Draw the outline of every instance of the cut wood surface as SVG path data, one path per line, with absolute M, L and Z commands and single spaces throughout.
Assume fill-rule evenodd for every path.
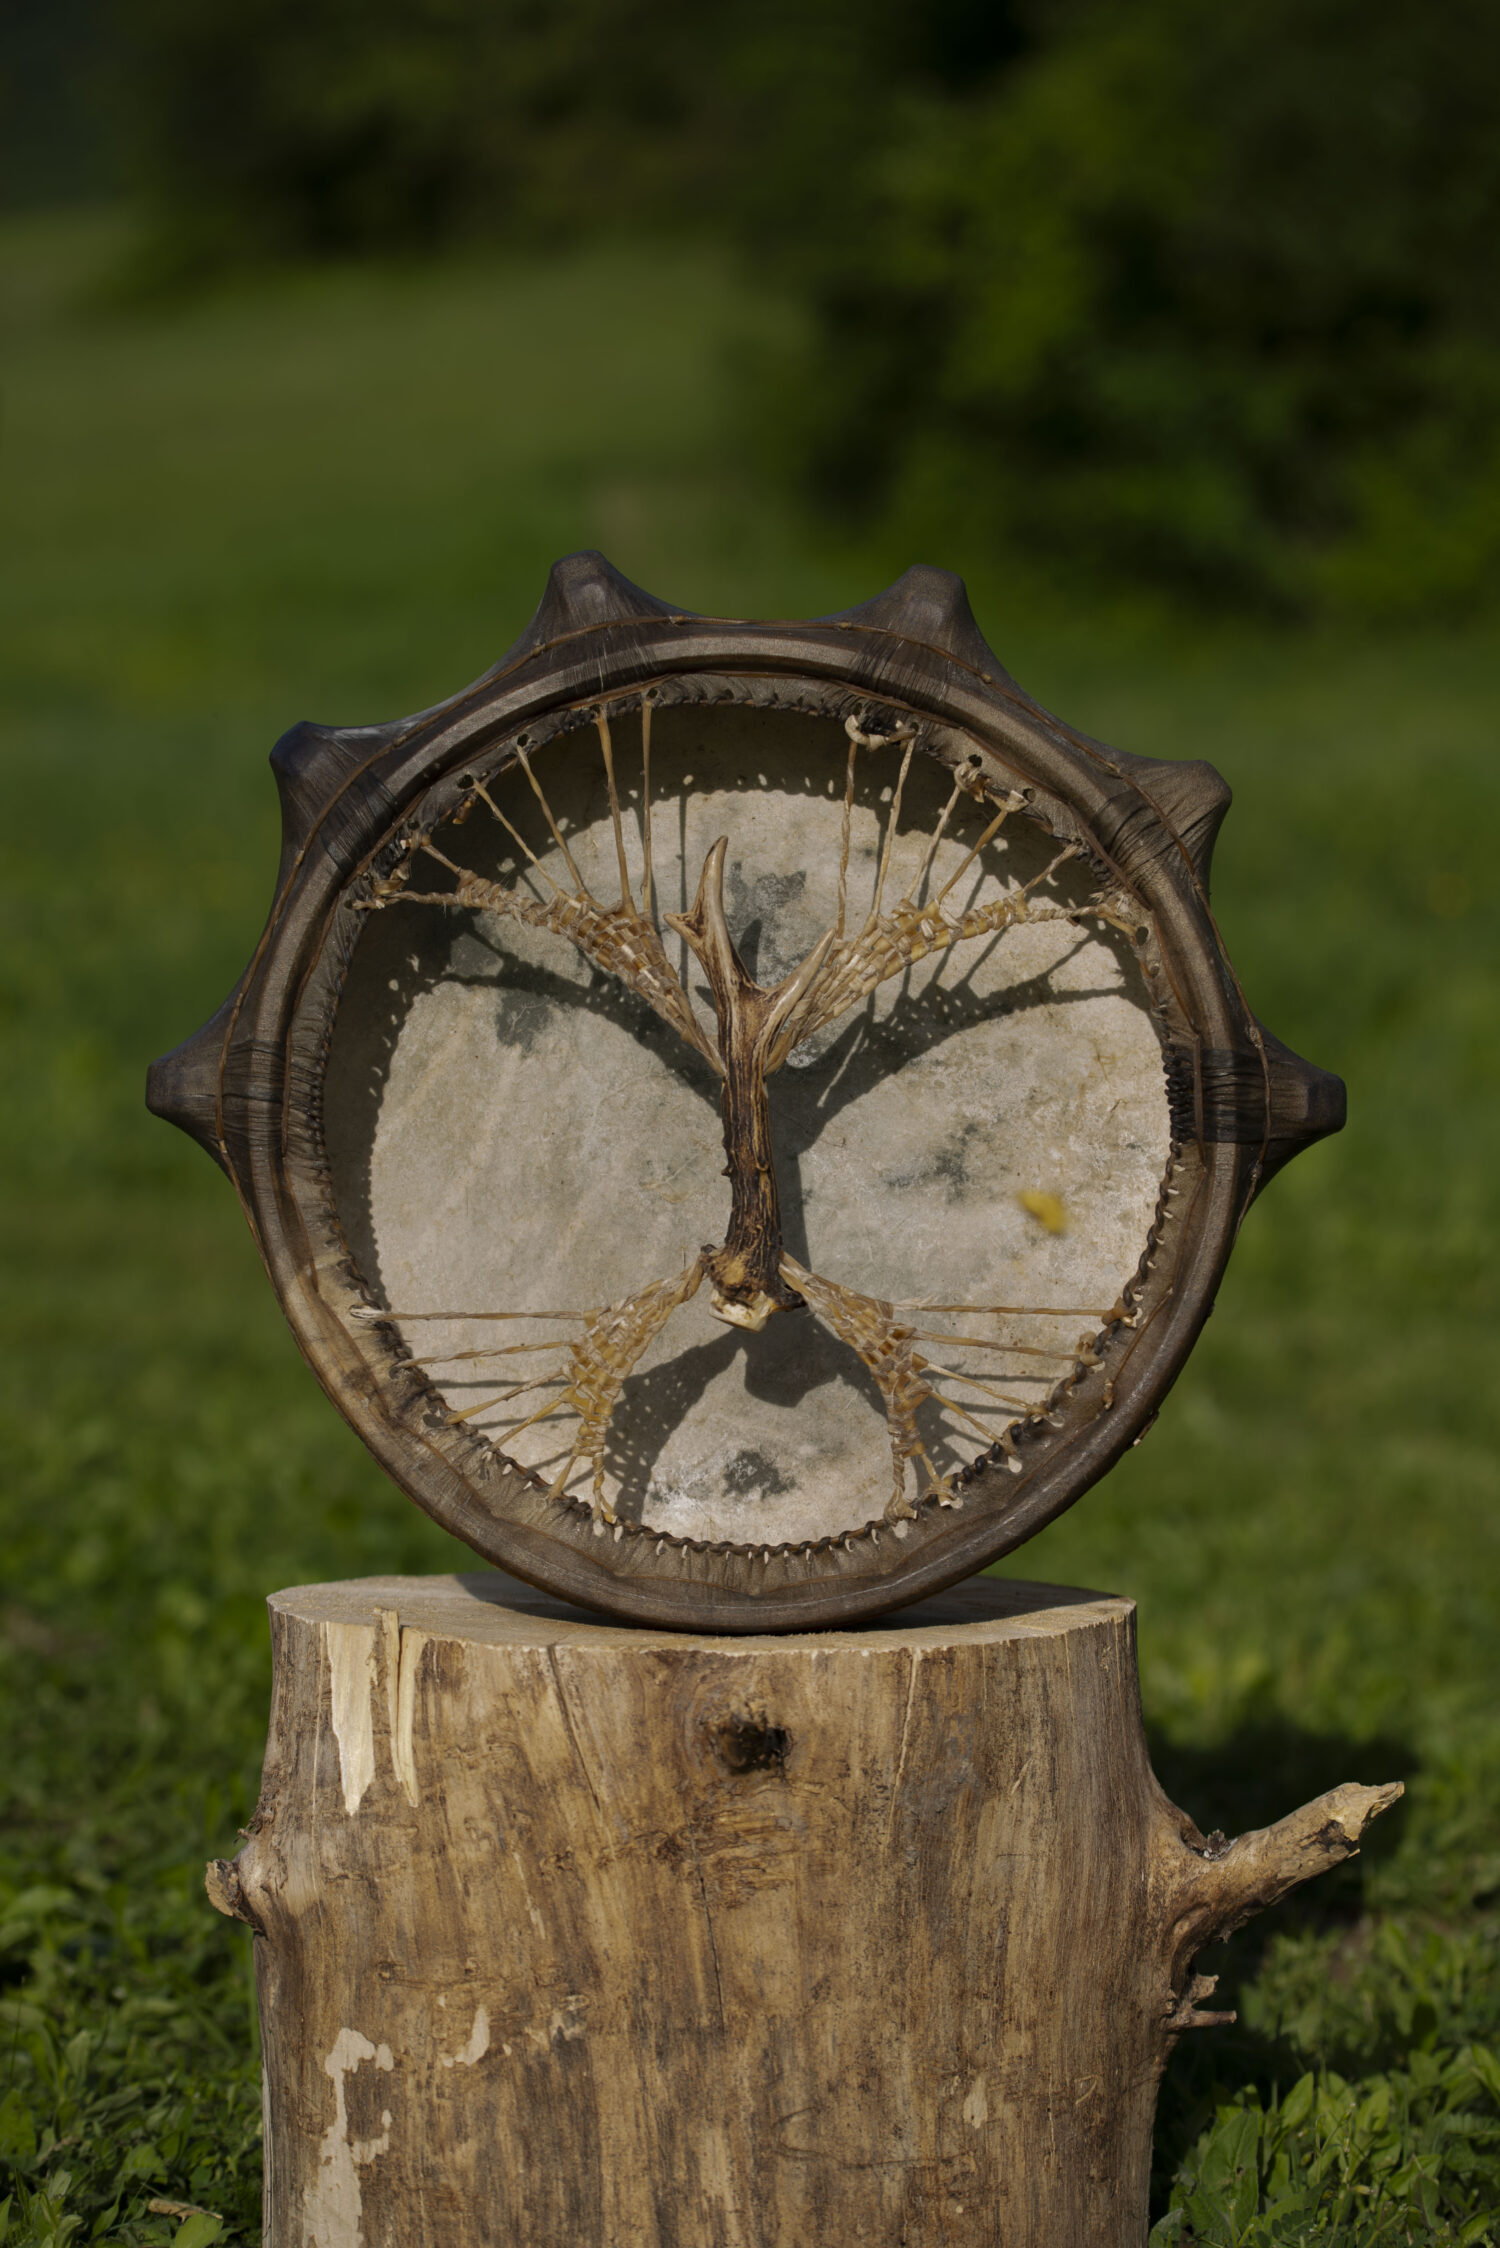
M 267 2112 L 266 2237 L 271 2248 L 911 2248 L 974 2242 L 1024 2248 L 1141 2248 L 1157 2082 L 1175 2036 L 1210 2021 L 1195 1952 L 1300 1881 L 1345 1857 L 1400 1787 L 1343 1786 L 1260 1834 L 1208 1843 L 1151 1774 L 1140 1717 L 1131 1603 L 1083 1591 L 984 1578 L 903 1612 L 901 1623 L 802 1636 L 711 1638 L 602 1624 L 502 1576 L 486 1574 L 307 1586 L 272 1597 L 275 1685 L 262 1800 L 239 1858 L 209 1867 L 212 1900 L 256 1929 Z

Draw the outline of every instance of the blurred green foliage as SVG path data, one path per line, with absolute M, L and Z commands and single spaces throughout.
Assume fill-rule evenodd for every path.
M 7 0 L 0 12 L 0 211 L 50 207 L 117 192 L 120 185 L 114 127 L 119 105 L 120 57 L 110 0 Z
M 678 0 L 242 0 L 233 11 L 206 11 L 189 0 L 119 0 L 132 65 L 125 86 L 138 174 L 157 217 L 147 278 L 201 278 L 230 264 L 269 257 L 410 250 L 481 235 L 531 243 L 649 223 L 701 234 L 759 222 L 766 233 L 831 217 L 830 175 L 848 167 L 840 148 L 896 81 L 932 88 L 961 84 L 1014 48 L 1020 36 L 1007 10 L 948 0 L 914 12 L 892 0 L 732 1 L 712 11 Z
M 202 1861 L 232 1852 L 255 1795 L 269 1680 L 264 1594 L 309 1579 L 469 1564 L 384 1478 L 299 1363 L 224 1179 L 142 1107 L 143 1065 L 213 1011 L 258 934 L 277 850 L 267 748 L 297 715 L 360 723 L 431 703 L 492 662 L 530 612 L 555 554 L 591 544 L 666 597 L 721 613 L 813 615 L 865 597 L 913 554 L 827 544 L 744 459 L 731 369 L 785 342 L 785 313 L 700 251 L 618 247 L 529 260 L 326 267 L 166 306 L 81 311 L 90 276 L 128 251 L 112 230 L 38 221 L 0 231 L 8 438 L 0 497 L 0 1002 L 10 1073 L 0 1120 L 0 1726 L 0 2241 L 245 2242 L 257 2236 L 258 2094 L 247 1934 L 208 1911 Z M 1004 659 L 1048 705 L 1134 751 L 1214 757 L 1237 789 L 1215 870 L 1215 905 L 1248 990 L 1279 1035 L 1350 1081 L 1350 1127 L 1279 1177 L 1248 1219 L 1215 1316 L 1150 1440 L 1014 1562 L 1020 1574 L 1114 1587 L 1141 1600 L 1143 1692 L 1158 1772 L 1201 1825 L 1243 1831 L 1345 1779 L 1409 1781 L 1358 1859 L 1204 1959 L 1240 2023 L 1183 2041 L 1160 2107 L 1157 2218 L 1175 2198 L 1204 2247 L 1325 2235 L 1346 2192 L 1379 2239 L 1447 2248 L 1500 2202 L 1488 2053 L 1500 2052 L 1500 1488 L 1492 1359 L 1500 1185 L 1488 1136 L 1500 1094 L 1491 860 L 1500 796 L 1493 737 L 1500 654 L 1479 630 L 1356 637 L 1142 621 L 1031 602 L 971 546 L 973 601 Z
M 482 235 L 535 244 L 634 227 L 729 241 L 804 312 L 799 341 L 749 362 L 744 409 L 775 472 L 854 527 L 940 548 L 961 537 L 1078 586 L 1145 584 L 1197 605 L 1382 617 L 1490 603 L 1500 585 L 1500 304 L 1493 249 L 1500 198 L 1500 16 L 1489 0 L 1131 0 L 942 0 L 916 11 L 887 0 L 731 0 L 709 12 L 672 0 L 247 0 L 226 11 L 181 0 L 118 0 L 128 37 L 135 164 L 158 217 L 140 280 L 198 279 L 248 259 L 408 249 Z
M 192 0 L 128 0 L 138 166 L 158 209 L 157 254 L 164 274 L 201 275 L 228 262 L 334 252 L 402 250 L 518 224 L 534 235 L 653 209 L 703 161 L 704 139 L 690 110 L 683 52 L 694 44 L 696 10 L 676 0 L 396 0 L 241 0 L 233 10 L 205 10 Z
M 1210 0 L 1148 0 L 1128 8 L 1056 0 L 1039 14 L 1050 36 L 971 99 L 898 101 L 862 165 L 863 206 L 842 236 L 812 235 L 801 252 L 814 313 L 810 347 L 791 375 L 808 476 L 857 515 L 887 514 L 919 538 L 982 522 L 996 542 L 1106 585 L 1135 575 L 1224 606 L 1382 614 L 1483 600 L 1500 584 L 1500 298 L 1494 286 L 1494 214 L 1500 206 L 1500 137 L 1493 131 L 1493 89 L 1500 80 L 1500 18 L 1486 1 L 1266 0 L 1227 9 Z

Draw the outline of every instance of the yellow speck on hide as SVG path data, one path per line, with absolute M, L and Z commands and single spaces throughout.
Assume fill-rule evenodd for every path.
M 1055 1194 L 1039 1190 L 1024 1190 L 1017 1196 L 1021 1207 L 1037 1220 L 1050 1235 L 1060 1235 L 1068 1229 L 1068 1217 L 1062 1200 Z

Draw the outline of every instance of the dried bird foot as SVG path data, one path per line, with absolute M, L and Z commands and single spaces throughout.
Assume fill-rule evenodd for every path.
M 917 1519 L 917 1510 L 906 1496 L 907 1461 L 918 1460 L 929 1479 L 921 1495 L 949 1507 L 963 1502 L 932 1461 L 920 1439 L 914 1422 L 917 1409 L 931 1397 L 951 1403 L 921 1377 L 927 1362 L 915 1351 L 916 1330 L 896 1318 L 893 1304 L 868 1297 L 809 1271 L 787 1255 L 783 1267 L 820 1321 L 857 1353 L 876 1381 L 884 1405 L 892 1448 L 893 1490 L 884 1515 L 889 1522 Z
M 560 1499 L 579 1459 L 588 1459 L 592 1468 L 591 1506 L 597 1523 L 613 1524 L 617 1518 L 603 1495 L 604 1457 L 608 1426 L 630 1372 L 675 1311 L 695 1294 L 704 1276 L 705 1260 L 700 1256 L 679 1275 L 653 1282 L 625 1299 L 588 1314 L 583 1334 L 572 1344 L 566 1391 L 549 1411 L 565 1405 L 577 1413 L 581 1423 L 568 1458 L 549 1488 L 548 1498 Z

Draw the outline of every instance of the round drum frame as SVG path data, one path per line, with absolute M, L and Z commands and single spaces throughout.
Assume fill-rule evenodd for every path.
M 295 727 L 272 752 L 283 808 L 283 851 L 272 911 L 243 980 L 208 1025 L 151 1070 L 148 1105 L 198 1138 L 231 1177 L 298 1343 L 325 1390 L 389 1473 L 432 1517 L 492 1562 L 565 1599 L 643 1624 L 736 1634 L 843 1626 L 933 1593 L 1006 1554 L 1080 1497 L 1149 1426 L 1208 1315 L 1242 1215 L 1259 1188 L 1294 1153 L 1343 1124 L 1343 1084 L 1272 1040 L 1247 1008 L 1208 909 L 1208 865 L 1230 791 L 1210 765 L 1126 756 L 1073 732 L 1025 696 L 984 643 L 958 578 L 915 568 L 877 599 L 840 616 L 793 624 L 714 619 L 670 609 L 587 553 L 557 564 L 533 624 L 495 668 L 450 702 L 383 728 Z M 879 729 L 915 720 L 955 728 L 980 746 L 992 786 L 1026 790 L 1033 811 L 1144 909 L 1154 935 L 1147 967 L 1163 1039 L 1173 1157 L 1147 1250 L 1097 1371 L 1078 1381 L 1012 1453 L 968 1470 L 960 1508 L 922 1507 L 899 1536 L 879 1521 L 840 1536 L 773 1548 L 663 1537 L 634 1522 L 604 1526 L 576 1499 L 559 1498 L 450 1416 L 378 1313 L 339 1229 L 323 1142 L 321 1092 L 335 1010 L 372 885 L 400 856 L 414 829 L 460 803 L 468 766 L 516 733 L 540 746 L 604 700 L 712 695 L 714 674 L 743 702 L 795 678 L 808 706 Z

